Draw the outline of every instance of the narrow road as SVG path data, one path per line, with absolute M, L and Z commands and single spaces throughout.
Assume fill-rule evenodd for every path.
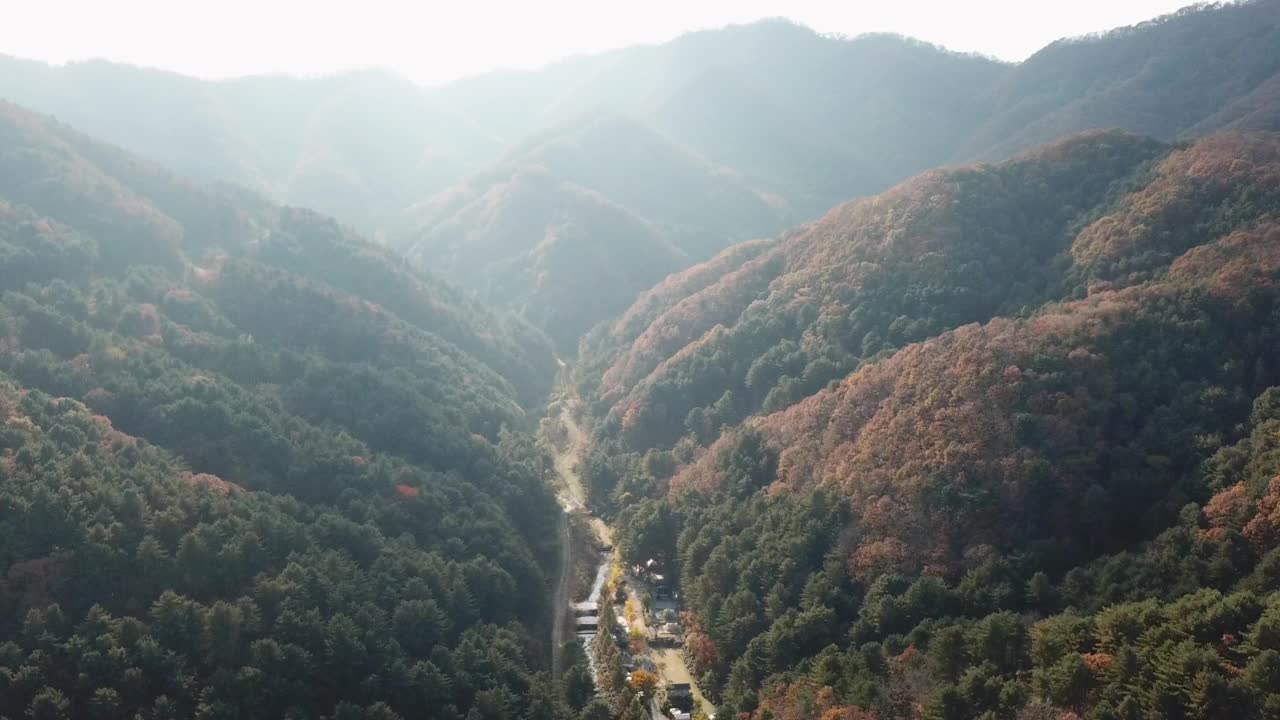
M 569 529 L 570 514 L 585 514 L 598 542 L 605 546 L 612 546 L 612 530 L 599 518 L 589 514 L 586 508 L 587 495 L 578 470 L 585 446 L 585 435 L 574 417 L 578 401 L 567 389 L 561 397 L 558 421 L 565 434 L 566 442 L 559 444 L 552 442 L 557 498 L 564 511 L 561 526 L 561 571 L 554 601 L 557 615 L 553 624 L 552 639 L 554 676 L 559 677 L 562 665 L 559 649 L 562 643 L 568 640 L 573 568 L 572 546 Z M 677 648 L 651 648 L 650 653 L 660 679 L 667 684 L 688 683 L 695 699 L 701 701 L 704 711 L 713 716 L 716 708 L 704 697 L 686 664 L 682 652 Z M 640 609 L 638 623 L 642 632 L 647 630 L 643 607 L 634 582 L 628 581 L 626 585 L 634 606 Z
M 660 680 L 667 684 L 686 683 L 690 685 L 693 697 L 701 703 L 704 711 L 710 716 L 714 716 L 716 709 L 702 693 L 697 682 L 688 668 L 683 654 L 680 648 L 660 647 L 651 647 L 649 652 Z M 643 607 L 637 587 L 638 583 L 628 575 L 627 590 L 628 596 L 636 608 Z M 648 630 L 643 611 L 640 611 L 637 626 L 648 637 Z
M 566 512 L 561 515 L 559 524 L 561 548 L 560 559 L 561 569 L 553 604 L 555 615 L 553 621 L 551 641 L 552 661 L 552 676 L 557 679 L 561 676 L 563 660 L 560 649 L 567 636 L 567 624 L 569 616 L 569 592 L 571 587 L 573 570 L 569 516 Z
M 556 478 L 556 497 L 563 510 L 560 524 L 561 570 L 553 600 L 554 615 L 551 639 L 553 677 L 558 678 L 562 670 L 561 646 L 570 639 L 572 633 L 569 625 L 574 563 L 570 524 L 571 514 L 586 514 L 586 492 L 578 472 L 578 466 L 584 447 L 584 434 L 572 414 L 578 401 L 571 395 L 567 395 L 560 401 L 560 415 L 557 419 L 565 433 L 567 440 L 563 447 L 556 442 L 548 442 L 553 451 L 553 462 Z M 598 518 L 590 515 L 589 523 L 599 542 L 606 546 L 611 545 L 611 534 L 608 527 Z
M 554 466 L 558 480 L 557 489 L 557 498 L 566 512 L 580 512 L 586 514 L 587 495 L 578 470 L 578 465 L 582 457 L 585 446 L 585 436 L 574 415 L 579 403 L 575 395 L 567 395 L 561 400 L 559 422 L 567 437 L 566 448 L 562 451 L 557 449 L 554 455 Z M 587 519 L 599 543 L 611 547 L 612 539 L 611 531 L 603 521 L 592 515 Z
M 717 709 L 703 695 L 698 684 L 687 667 L 682 651 L 678 648 L 653 648 L 651 651 L 653 660 L 657 668 L 659 677 L 668 684 L 686 683 L 690 685 L 694 699 L 700 702 L 705 713 L 713 717 Z

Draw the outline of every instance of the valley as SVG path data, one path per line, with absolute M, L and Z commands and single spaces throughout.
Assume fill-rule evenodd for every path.
M 612 532 L 606 523 L 586 508 L 587 495 L 578 469 L 585 454 L 586 438 L 576 416 L 581 410 L 580 402 L 571 387 L 562 385 L 556 393 L 557 398 L 551 406 L 559 410 L 549 431 L 544 430 L 544 441 L 549 433 L 561 439 L 547 442 L 553 451 L 557 496 L 566 517 L 562 546 L 561 575 L 553 603 L 557 619 L 553 625 L 552 648 L 558 648 L 571 637 L 566 621 L 573 618 L 577 604 L 571 594 L 573 558 L 570 554 L 572 550 L 592 552 L 583 548 L 575 548 L 567 532 L 568 517 L 575 516 L 586 521 L 598 546 L 606 548 L 587 597 L 580 603 L 587 605 L 614 601 L 601 593 L 603 583 L 611 568 L 620 562 L 612 554 Z M 655 669 L 660 683 L 667 685 L 685 685 L 691 687 L 693 695 L 709 717 L 714 717 L 715 708 L 703 695 L 687 667 L 682 652 L 678 647 L 651 647 L 629 662 L 649 665 Z M 630 603 L 635 607 L 643 608 L 646 604 L 636 589 L 639 580 L 625 570 L 621 576 Z M 651 633 L 641 612 L 637 617 L 634 627 L 645 637 Z M 553 675 L 559 677 L 560 651 L 554 650 Z M 614 604 L 615 616 L 623 616 L 623 605 Z M 586 635 L 582 640 L 589 648 L 591 635 Z M 562 363 L 562 372 L 571 369 Z
M 100 60 L 57 65 L 0 56 L 0 720 L 1280 720 L 1280 0 L 1241 0 L 1193 6 L 1002 60 L 881 32 L 847 36 L 770 18 L 423 88 L 387 70 L 207 80 Z M 983 27 L 1014 33 L 1013 15 Z

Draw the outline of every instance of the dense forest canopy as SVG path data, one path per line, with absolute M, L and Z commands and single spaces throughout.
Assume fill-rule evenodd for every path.
M 585 330 L 623 310 L 639 292 L 737 242 L 770 236 L 850 198 L 873 194 L 940 164 L 1002 159 L 1071 132 L 1116 127 L 1165 141 L 1231 130 L 1280 130 L 1280 3 L 1271 0 L 1198 6 L 1130 28 L 1053 43 L 1020 64 L 1002 63 L 893 35 L 828 36 L 779 20 L 691 33 L 662 44 L 578 57 L 535 71 L 494 73 L 425 89 L 390 75 L 370 71 L 316 79 L 266 77 L 214 82 L 99 62 L 56 67 L 0 58 L 0 94 L 199 178 L 235 182 L 282 202 L 318 208 L 385 240 L 424 267 L 462 284 L 478 298 L 522 314 L 553 337 L 567 356 Z
M 544 480 L 549 462 L 531 436 L 532 416 L 550 387 L 555 362 L 548 340 L 520 320 L 488 310 L 331 221 L 308 211 L 273 207 L 243 192 L 203 189 L 13 105 L 0 107 L 0 569 L 0 716 L 43 718 L 326 718 L 463 717 L 474 707 L 501 712 L 543 701 L 562 703 L 546 676 L 549 579 L 556 570 L 558 509 Z
M 1174 147 L 1111 131 L 1074 137 L 1001 164 L 929 172 L 875 198 L 852 202 L 780 239 L 743 246 L 663 282 L 620 318 L 589 336 L 577 374 L 598 425 L 585 472 L 595 505 L 618 518 L 618 546 L 627 559 L 659 558 L 677 569 L 688 603 L 689 653 L 726 710 L 753 717 L 1057 717 L 1272 717 L 1278 654 L 1270 629 L 1279 600 L 1273 440 L 1280 373 L 1274 359 L 1280 335 L 1280 140 L 1274 135 L 1222 135 Z

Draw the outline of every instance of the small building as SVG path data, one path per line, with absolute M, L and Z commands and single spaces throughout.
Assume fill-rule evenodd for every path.
M 677 708 L 685 712 L 691 712 L 693 705 L 693 697 L 690 683 L 674 683 L 669 686 L 667 690 L 667 695 L 668 701 L 673 709 Z
M 575 630 L 579 633 L 588 633 L 595 634 L 599 629 L 599 620 L 598 616 L 585 616 L 575 618 Z

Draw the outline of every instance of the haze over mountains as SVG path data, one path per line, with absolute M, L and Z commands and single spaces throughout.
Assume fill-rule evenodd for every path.
M 935 165 L 1001 159 L 1062 134 L 1113 126 L 1166 141 L 1226 129 L 1277 128 L 1277 9 L 1273 3 L 1257 2 L 1183 13 L 1096 37 L 1059 41 L 1016 66 L 891 36 L 826 37 L 780 20 L 691 34 L 665 44 L 571 59 L 540 71 L 495 73 L 433 89 L 420 88 L 386 74 L 370 72 L 318 79 L 256 78 L 216 83 L 100 62 L 54 68 L 12 59 L 0 65 L 0 95 L 200 179 L 240 183 L 279 202 L 321 209 L 407 252 L 413 259 L 466 285 L 485 300 L 525 312 L 569 349 L 579 333 L 623 308 L 636 291 L 737 241 L 768 236 L 851 197 L 872 194 Z M 575 235 L 606 222 L 630 226 L 615 239 L 596 239 L 589 254 L 565 251 Z M 521 196 L 535 191 L 555 195 L 541 213 L 526 214 Z M 473 263 L 466 246 L 484 248 L 487 262 Z
M 383 73 L 209 82 L 99 62 L 53 68 L 21 60 L 0 60 L 0 719 L 645 720 L 670 697 L 646 685 L 647 642 L 617 629 L 606 601 L 594 642 L 561 644 L 562 583 L 584 554 L 554 484 L 580 479 L 590 514 L 614 530 L 608 598 L 622 576 L 634 591 L 616 613 L 637 629 L 648 588 L 623 570 L 653 561 L 679 596 L 680 657 L 720 716 L 745 720 L 1130 720 L 1280 718 L 1280 1 L 1261 0 L 1191 9 L 1132 28 L 1053 44 L 1016 66 L 885 35 L 834 39 L 776 20 L 425 89 Z

